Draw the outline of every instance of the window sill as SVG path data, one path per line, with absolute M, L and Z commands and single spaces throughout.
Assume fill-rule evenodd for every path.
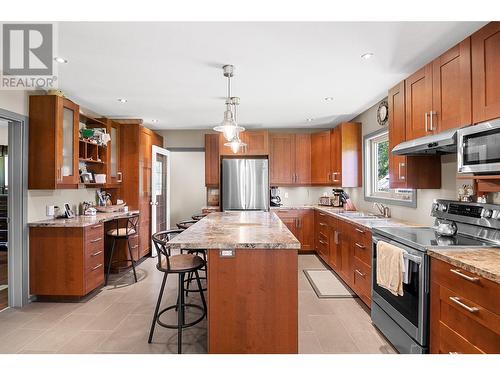
M 401 206 L 415 208 L 417 207 L 417 203 L 416 190 L 414 193 L 415 195 L 413 200 L 402 200 L 384 197 L 376 196 L 364 196 L 365 201 L 382 203 L 384 204 Z

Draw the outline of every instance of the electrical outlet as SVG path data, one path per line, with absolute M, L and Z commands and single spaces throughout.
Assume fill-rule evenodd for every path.
M 284 198 L 288 198 L 288 192 L 285 192 L 284 194 Z

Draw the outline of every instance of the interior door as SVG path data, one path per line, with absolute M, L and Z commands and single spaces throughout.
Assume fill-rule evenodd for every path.
M 151 185 L 151 226 L 153 234 L 170 228 L 170 158 L 169 151 L 163 148 L 153 145 L 152 148 L 152 162 Z M 152 246 L 152 256 L 156 256 L 156 249 L 153 243 Z

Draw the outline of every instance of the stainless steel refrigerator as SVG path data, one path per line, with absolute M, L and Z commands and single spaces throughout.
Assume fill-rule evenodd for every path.
M 233 158 L 222 160 L 221 176 L 222 184 L 222 211 L 237 210 L 260 210 L 269 211 L 269 172 L 267 159 L 254 159 Z

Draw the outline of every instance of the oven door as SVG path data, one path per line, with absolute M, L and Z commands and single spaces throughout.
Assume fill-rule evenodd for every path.
M 500 172 L 500 139 L 500 118 L 496 120 L 464 128 L 458 131 L 458 146 L 457 161 L 459 173 L 496 173 Z
M 376 303 L 403 331 L 420 345 L 427 346 L 428 334 L 428 306 L 429 296 L 428 259 L 426 254 L 385 237 L 377 235 L 373 237 L 372 266 L 372 302 Z M 377 277 L 376 267 L 377 255 L 376 248 L 378 240 L 382 240 L 404 249 L 406 252 L 404 256 L 408 261 L 408 268 L 410 271 L 408 282 L 403 284 L 403 296 L 398 296 L 394 295 L 386 289 L 379 286 L 376 281 Z

